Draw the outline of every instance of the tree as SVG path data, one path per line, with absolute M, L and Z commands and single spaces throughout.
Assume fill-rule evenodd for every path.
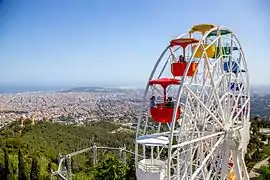
M 253 133 L 251 134 L 257 135 L 259 131 L 260 126 L 259 128 L 259 120 L 257 116 L 256 118 L 252 119 L 251 118 L 251 122 L 250 131 Z
M 0 131 L 0 148 L 4 149 L 8 149 L 9 159 L 7 158 L 8 163 L 7 167 L 8 173 L 5 172 L 4 153 L 2 158 L 0 153 L 0 180 L 14 179 L 18 179 L 18 152 L 20 148 L 23 155 L 23 158 L 28 179 L 30 177 L 32 158 L 37 157 L 38 159 L 39 171 L 40 179 L 50 179 L 48 177 L 50 173 L 47 169 L 48 163 L 51 162 L 48 169 L 52 169 L 56 170 L 58 162 L 57 157 L 58 152 L 69 152 L 87 148 L 93 144 L 92 139 L 95 135 L 97 146 L 114 146 L 119 147 L 126 143 L 128 149 L 131 149 L 133 146 L 134 132 L 123 131 L 113 134 L 109 133 L 112 131 L 120 128 L 120 126 L 112 123 L 106 122 L 94 123 L 83 126 L 67 126 L 59 123 L 50 123 L 41 121 L 34 126 L 30 124 L 26 123 L 21 136 L 18 132 L 19 123 L 12 125 L 12 123 L 6 127 L 2 128 Z M 79 174 L 89 178 L 87 179 L 92 179 L 95 174 L 95 169 L 93 165 L 92 153 L 87 153 L 72 157 L 71 167 L 75 180 L 75 175 Z M 98 160 L 103 159 L 101 155 L 101 151 Z M 7 179 L 4 174 L 9 174 Z M 1 162 L 2 164 L 2 170 L 1 167 Z
M 38 159 L 36 158 L 32 158 L 32 162 L 30 176 L 30 180 L 39 180 L 39 172 Z
M 6 180 L 10 180 L 11 178 L 11 174 L 12 176 L 10 168 L 9 157 L 7 149 L 4 149 L 4 178 L 2 179 Z
M 18 169 L 19 171 L 18 176 L 18 180 L 28 180 L 28 178 L 26 172 L 25 164 L 24 160 L 23 155 L 20 149 L 19 148 L 18 157 Z
M 107 154 L 104 159 L 100 161 L 95 169 L 95 180 L 120 180 L 125 179 L 126 173 L 126 167 L 114 156 L 110 154 Z
M 129 157 L 127 161 L 127 165 L 126 178 L 128 180 L 134 180 L 136 179 L 136 175 L 135 171 L 136 173 L 135 165 L 135 161 L 133 157 Z
M 269 180 L 270 178 L 270 166 L 261 166 L 259 170 L 260 176 L 259 174 L 259 179 L 262 180 Z

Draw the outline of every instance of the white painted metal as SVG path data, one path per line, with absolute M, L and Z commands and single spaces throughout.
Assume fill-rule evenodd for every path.
M 146 136 L 141 136 L 137 138 L 137 143 L 140 144 L 148 146 L 164 146 L 168 144 L 169 142 L 169 141 L 168 137 L 157 135 L 144 135 Z
M 149 176 L 151 172 L 147 172 L 142 168 L 147 165 L 155 166 L 155 161 L 165 163 L 166 168 L 159 168 L 159 174 L 166 174 L 163 179 L 188 180 L 227 179 L 229 172 L 234 172 L 236 178 L 240 180 L 245 179 L 249 179 L 243 158 L 249 140 L 250 96 L 250 91 L 247 65 L 243 51 L 238 39 L 232 30 L 224 26 L 216 26 L 203 35 L 193 53 L 189 47 L 186 54 L 191 54 L 183 77 L 180 77 L 181 83 L 176 89 L 171 88 L 167 93 L 174 97 L 175 101 L 175 105 L 172 123 L 168 124 L 155 123 L 149 118 L 144 119 L 142 115 L 149 111 L 149 84 L 147 83 L 143 97 L 143 102 L 138 121 L 137 127 L 135 151 L 135 164 L 138 180 L 146 179 L 146 177 L 150 180 L 158 179 L 161 177 Z M 159 58 L 148 80 L 163 77 L 169 77 L 165 70 L 168 70 L 174 54 L 179 55 L 180 49 L 171 50 L 168 45 Z M 211 45 L 215 45 L 222 52 L 222 47 L 227 46 L 229 53 L 224 53 L 219 57 L 209 57 L 205 50 Z M 192 61 L 198 62 L 199 66 L 196 74 L 193 78 L 187 76 L 188 69 Z M 196 52 L 199 51 L 199 45 L 203 45 L 207 42 L 208 45 L 204 46 L 203 52 L 200 58 L 195 57 Z M 176 119 L 176 109 L 181 104 L 182 114 L 180 119 Z M 241 71 L 233 73 L 232 62 L 237 63 L 238 67 Z M 230 65 L 229 72 L 224 71 L 224 63 L 229 61 Z M 232 32 L 227 35 L 222 35 L 220 30 L 227 30 Z M 217 31 L 217 36 L 209 37 L 209 33 Z M 232 157 L 233 163 L 233 167 L 229 167 L 229 158 Z M 185 37 L 188 38 L 192 36 L 187 33 L 177 38 Z M 233 82 L 235 86 L 239 86 L 238 90 L 230 88 Z M 170 78 L 174 78 L 171 74 Z
M 136 170 L 137 178 L 141 180 L 164 180 L 164 179 L 166 175 L 166 165 L 164 161 L 158 160 L 156 159 L 153 161 L 149 159 L 144 159 L 140 161 L 138 165 L 139 165 L 139 168 Z

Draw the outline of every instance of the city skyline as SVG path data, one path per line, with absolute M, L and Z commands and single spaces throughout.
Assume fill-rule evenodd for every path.
M 244 50 L 248 64 L 251 85 L 269 84 L 270 74 L 267 69 L 270 65 L 266 55 L 270 48 L 268 41 L 269 37 L 267 33 L 269 26 L 266 8 L 268 2 L 258 1 L 206 1 L 197 1 L 195 5 L 187 1 L 176 1 L 169 3 L 163 1 L 147 2 L 143 1 L 129 2 L 116 1 L 112 2 L 108 1 L 37 1 L 29 0 L 28 3 L 22 2 L 2 3 L 1 6 L 7 8 L 0 21 L 0 50 L 1 58 L 0 85 L 35 85 L 52 86 L 56 85 L 67 86 L 96 86 L 105 85 L 144 86 L 152 69 L 154 64 L 162 51 L 171 39 L 179 35 L 194 24 L 205 23 L 221 24 L 232 28 L 239 38 Z

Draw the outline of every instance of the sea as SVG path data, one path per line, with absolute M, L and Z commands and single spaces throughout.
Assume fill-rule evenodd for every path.
M 0 94 L 14 94 L 19 93 L 36 92 L 54 92 L 61 91 L 70 87 L 64 87 L 48 86 L 0 86 Z
M 113 86 L 109 85 L 99 86 L 82 86 L 84 87 L 78 86 L 22 86 L 24 85 L 17 86 L 13 85 L 13 86 L 0 85 L 0 94 L 15 94 L 20 93 L 37 92 L 41 93 L 56 92 L 60 92 L 77 88 L 83 91 L 83 90 L 87 90 L 87 88 L 96 88 L 98 87 L 107 89 L 106 88 L 112 89 L 110 88 L 117 89 L 141 89 L 141 87 L 135 86 Z

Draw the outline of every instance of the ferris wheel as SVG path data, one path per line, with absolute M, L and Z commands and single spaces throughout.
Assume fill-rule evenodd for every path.
M 137 125 L 135 152 L 136 175 L 138 180 L 200 180 L 249 179 L 244 160 L 244 156 L 249 141 L 250 95 L 249 79 L 246 61 L 240 42 L 233 31 L 226 27 L 209 24 L 194 25 L 186 34 L 171 40 L 157 61 L 149 78 L 144 94 L 140 114 Z

